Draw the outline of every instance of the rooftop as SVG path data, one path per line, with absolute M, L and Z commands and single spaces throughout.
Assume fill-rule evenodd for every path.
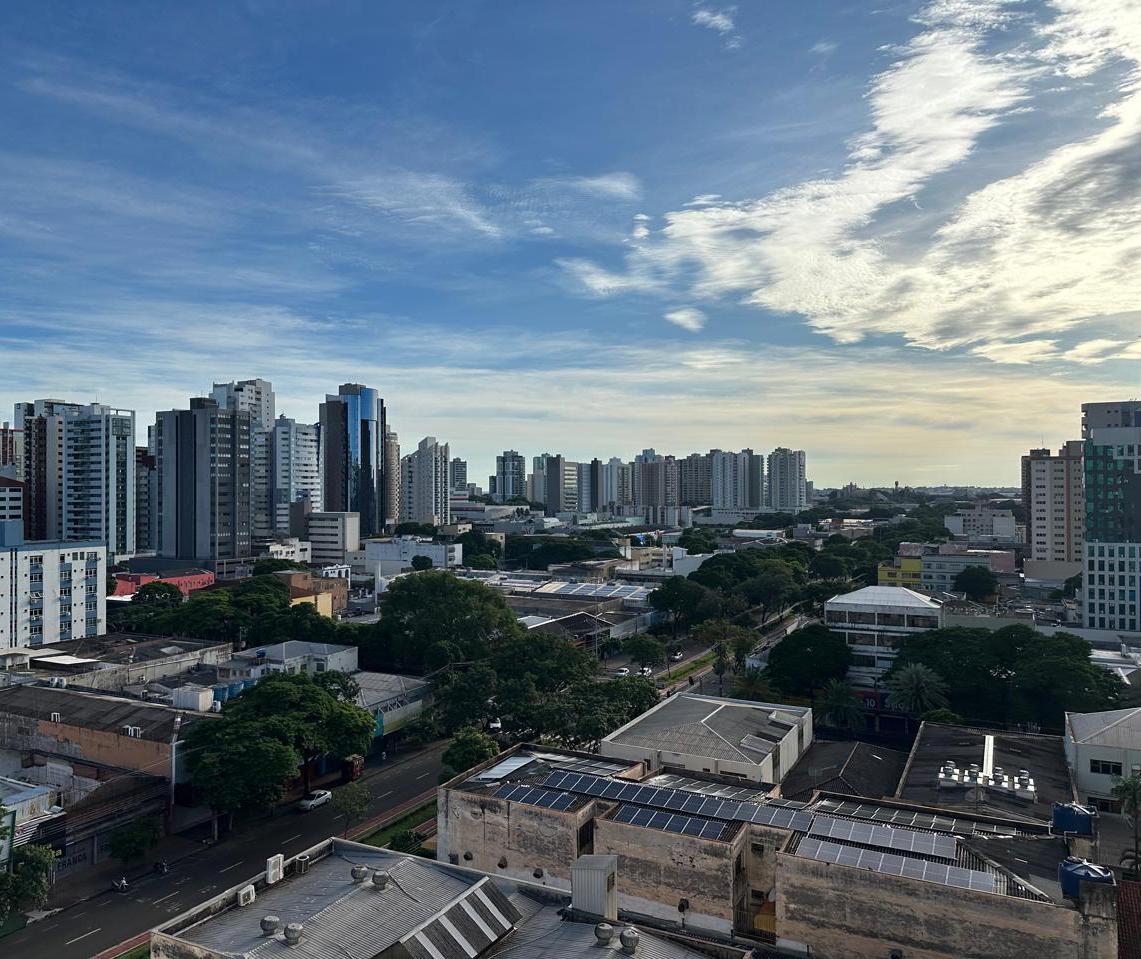
M 371 959 L 382 954 L 418 959 L 472 959 L 476 957 L 511 959 L 604 959 L 609 954 L 622 955 L 616 935 L 611 946 L 599 946 L 593 922 L 577 922 L 564 917 L 570 898 L 559 891 L 333 838 L 310 851 L 311 866 L 301 875 L 289 864 L 285 879 L 271 886 L 264 883 L 264 876 L 255 877 L 256 905 L 247 908 L 237 905 L 236 888 L 157 928 L 152 943 L 158 956 L 189 949 L 204 957 L 222 956 L 249 959 L 279 955 L 286 948 L 284 934 L 287 924 L 300 924 L 300 941 L 294 951 L 304 959 Z M 641 928 L 639 954 L 646 959 L 691 959 L 699 954 Z M 277 918 L 277 931 L 266 935 L 261 922 L 269 914 Z M 384 877 L 378 885 L 371 877 L 378 871 Z M 355 880 L 352 868 L 361 867 Z
M 874 799 L 894 795 L 908 758 L 908 753 L 859 742 L 831 742 L 815 740 L 782 782 L 781 795 L 787 799 L 808 800 L 818 789 Z
M 121 633 L 116 632 L 89 638 L 70 640 L 28 649 L 29 656 L 34 660 L 65 656 L 87 661 L 96 661 L 118 665 L 154 660 L 223 644 L 210 640 L 182 637 L 166 637 L 147 634 Z
M 361 691 L 358 701 L 359 705 L 367 708 L 422 689 L 430 685 L 427 681 L 414 677 L 394 674 L 364 671 L 352 673 L 351 678 L 356 681 Z
M 847 604 L 857 604 L 869 606 L 902 607 L 920 608 L 926 610 L 936 610 L 940 608 L 940 604 L 929 597 L 904 587 L 880 586 L 868 586 L 852 592 L 833 597 L 828 603 L 841 602 Z
M 235 658 L 247 659 L 262 658 L 277 662 L 281 662 L 288 659 L 307 656 L 327 656 L 352 650 L 356 648 L 352 646 L 317 643 L 293 640 L 285 642 L 248 649 L 235 654 Z
M 169 743 L 177 728 L 184 732 L 189 724 L 213 716 L 208 714 L 181 711 L 165 706 L 112 696 L 81 692 L 72 689 L 35 685 L 21 685 L 0 688 L 0 713 L 21 716 L 38 720 L 120 734 L 126 726 L 139 727 L 138 738 Z M 59 720 L 53 720 L 53 714 L 59 714 Z
M 669 698 L 606 737 L 605 742 L 683 755 L 701 756 L 745 763 L 759 763 L 768 756 L 809 710 L 800 707 L 760 703 L 693 694 L 679 694 Z
M 1141 749 L 1141 707 L 1090 713 L 1066 713 L 1066 733 L 1075 743 L 1125 749 Z
M 935 807 L 953 809 L 968 808 L 981 813 L 1034 821 L 1050 821 L 1054 802 L 1074 802 L 1075 798 L 1061 737 L 1026 733 L 1004 732 L 925 722 L 921 726 L 895 797 Z M 974 764 L 983 767 L 987 736 L 993 736 L 993 765 L 1012 775 L 1025 768 L 1034 782 L 1037 800 L 1020 799 L 996 789 L 956 789 L 939 786 L 939 772 L 944 763 L 951 762 L 962 770 Z

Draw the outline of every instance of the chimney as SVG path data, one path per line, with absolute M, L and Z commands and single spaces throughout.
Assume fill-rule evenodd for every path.
M 615 922 L 618 916 L 617 880 L 617 855 L 586 855 L 579 858 L 572 866 L 571 892 L 572 896 L 572 908 L 577 912 Z

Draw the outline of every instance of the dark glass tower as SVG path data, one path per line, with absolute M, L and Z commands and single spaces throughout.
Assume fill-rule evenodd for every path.
M 360 515 L 360 538 L 378 535 L 383 532 L 389 506 L 386 502 L 385 470 L 392 465 L 384 463 L 385 405 L 377 390 L 358 384 L 342 384 L 336 395 L 328 395 L 320 408 L 320 420 L 323 466 L 324 510 L 332 512 L 355 512 Z

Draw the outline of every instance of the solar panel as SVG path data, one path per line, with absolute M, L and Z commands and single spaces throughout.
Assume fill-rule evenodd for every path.
M 839 819 L 826 816 L 816 816 L 809 831 L 810 835 L 846 842 L 869 845 L 921 855 L 927 855 L 954 860 L 957 852 L 957 842 L 955 837 L 858 821 Z
M 494 797 L 513 802 L 564 811 L 574 805 L 578 797 L 571 793 L 554 791 L 523 784 L 505 784 L 494 793 Z
M 989 873 L 872 850 L 866 850 L 810 837 L 802 838 L 795 854 L 814 860 L 867 869 L 889 875 L 895 875 L 983 892 L 995 892 L 995 877 Z
M 965 835 L 978 831 L 984 831 L 988 828 L 983 824 L 974 824 L 968 821 L 911 810 L 828 799 L 823 799 L 814 807 L 820 812 L 863 819 L 916 829 Z
M 732 825 L 723 822 L 624 804 L 615 811 L 613 817 L 614 821 L 653 829 L 720 841 L 727 837 L 733 829 Z

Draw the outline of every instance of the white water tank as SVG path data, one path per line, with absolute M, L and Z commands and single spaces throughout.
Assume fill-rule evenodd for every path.
M 212 689 L 194 685 L 187 685 L 174 689 L 172 699 L 173 708 L 199 712 L 208 712 L 214 699 Z

